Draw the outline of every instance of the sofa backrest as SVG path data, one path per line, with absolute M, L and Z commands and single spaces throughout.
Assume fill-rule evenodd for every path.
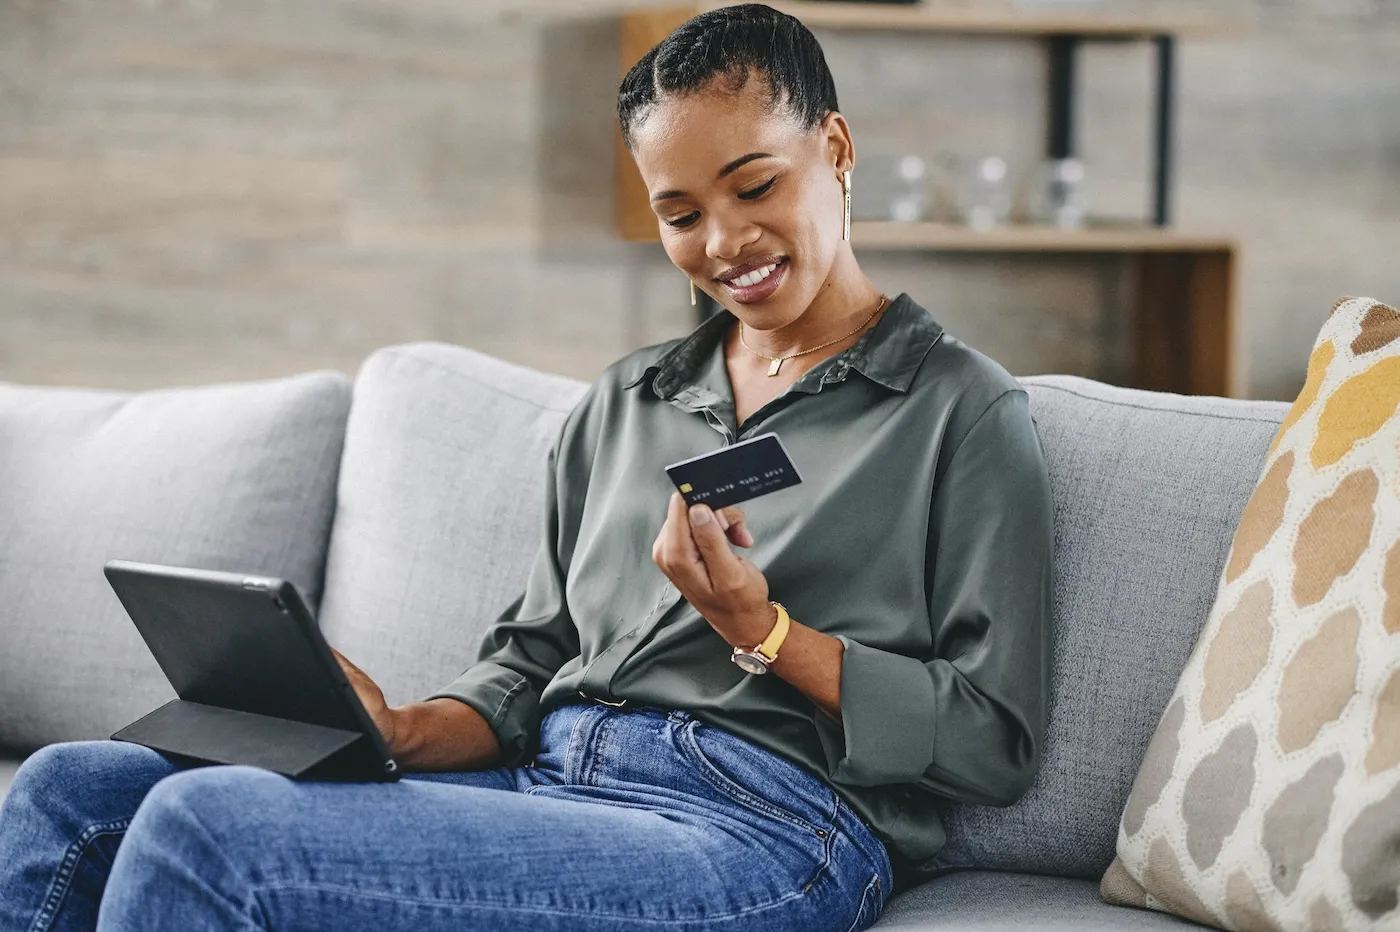
M 1049 724 L 1041 770 L 1026 796 L 1008 808 L 949 805 L 945 820 L 949 840 L 935 861 L 951 869 L 972 867 L 1098 878 L 1112 860 L 1120 815 L 1146 747 L 1210 609 L 1237 523 L 1258 479 L 1268 447 L 1289 404 L 1170 394 L 1121 388 L 1069 375 L 1022 377 L 1048 464 L 1055 510 L 1056 572 L 1054 661 Z
M 1050 722 L 1042 768 L 1031 790 L 1012 807 L 949 806 L 945 818 L 950 839 L 937 861 L 951 868 L 982 867 L 1097 878 L 1112 858 L 1117 822 L 1145 748 L 1209 609 L 1233 533 L 1287 404 L 1165 394 L 1120 388 L 1076 376 L 1023 377 L 1048 462 L 1055 504 L 1057 554 L 1055 659 Z M 415 700 L 449 681 L 473 663 L 483 630 L 519 592 L 541 535 L 545 451 L 586 384 L 508 364 L 472 351 L 436 343 L 383 349 L 367 360 L 355 383 L 320 621 L 329 640 L 374 677 L 393 704 Z
M 0 744 L 27 750 L 55 741 L 104 738 L 175 695 L 102 573 L 104 562 L 113 558 L 288 577 L 317 604 L 351 387 L 340 373 L 316 372 L 283 379 L 131 393 L 0 384 Z
M 383 348 L 366 359 L 355 380 L 326 571 L 326 589 L 319 620 L 328 642 L 377 681 L 391 706 L 417 700 L 448 683 L 473 663 L 484 631 L 524 586 L 530 561 L 541 542 L 546 454 L 565 417 L 586 390 L 585 382 L 520 367 L 468 349 L 433 342 Z

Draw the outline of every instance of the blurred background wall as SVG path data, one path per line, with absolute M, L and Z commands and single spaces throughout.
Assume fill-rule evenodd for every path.
M 0 380 L 133 388 L 258 377 L 332 366 L 352 373 L 369 350 L 388 343 L 435 338 L 587 380 L 630 349 L 686 333 L 694 324 L 684 279 L 656 244 L 623 243 L 614 232 L 612 178 L 618 4 L 583 0 L 0 0 Z M 1389 0 L 1235 0 L 1212 5 L 1249 25 L 1241 36 L 1181 45 L 1175 217 L 1180 226 L 1240 237 L 1240 342 L 1247 396 L 1289 399 L 1301 385 L 1308 349 L 1334 298 L 1347 293 L 1400 301 L 1400 2 Z M 1033 40 L 820 32 L 860 154 L 1003 155 L 1021 176 L 1040 158 L 1045 131 L 1045 49 Z M 1128 259 L 861 253 L 862 263 L 885 291 L 909 290 L 953 334 L 991 355 L 1014 373 L 1069 372 L 1114 381 L 1125 377 L 1128 348 L 1123 321 L 1133 273 Z M 1083 51 L 1079 133 L 1093 211 L 1143 216 L 1148 202 L 1152 60 L 1146 45 L 1091 45 Z

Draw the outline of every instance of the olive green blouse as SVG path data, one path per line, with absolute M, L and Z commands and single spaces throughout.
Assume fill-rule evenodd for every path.
M 475 664 L 433 696 L 455 697 L 481 712 L 499 738 L 507 767 L 527 764 L 535 753 L 542 714 L 554 707 L 587 696 L 681 709 L 791 760 L 827 781 L 888 846 L 898 888 L 923 878 L 945 838 L 938 808 L 950 800 L 1008 806 L 1027 790 L 1040 763 L 1046 718 L 1052 627 L 1052 507 L 1047 469 L 1022 385 L 995 361 L 945 333 L 929 312 L 901 293 L 854 345 L 824 360 L 738 425 L 720 337 L 738 318 L 724 309 L 683 337 L 637 350 L 610 365 L 569 413 L 549 452 L 543 536 L 524 590 L 487 630 Z M 739 551 L 767 576 L 771 598 L 784 604 L 794 620 L 841 640 L 840 724 L 777 674 L 749 675 L 730 660 L 731 647 L 678 592 L 650 556 L 673 488 L 662 466 L 769 431 L 779 434 L 803 480 L 800 484 L 741 504 L 755 543 Z

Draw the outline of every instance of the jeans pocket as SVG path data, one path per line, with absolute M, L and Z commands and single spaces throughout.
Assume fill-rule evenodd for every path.
M 766 816 L 783 821 L 823 839 L 827 839 L 835 827 L 829 824 L 820 825 L 796 812 L 782 801 L 783 794 L 793 792 L 785 784 L 771 778 L 771 761 L 764 760 L 765 752 L 755 747 L 751 755 L 733 747 L 741 739 L 693 720 L 680 730 L 678 742 L 683 752 L 706 781 L 723 794 L 745 808 Z M 697 738 L 697 730 L 702 728 L 719 738 L 716 742 L 705 739 L 712 749 L 706 752 Z M 833 793 L 812 776 L 809 780 L 825 789 L 824 795 Z M 813 799 L 813 807 L 820 805 Z
M 847 932 L 860 932 L 873 924 L 880 914 L 883 904 L 881 884 L 879 874 L 872 876 L 871 881 L 865 887 L 857 914 Z

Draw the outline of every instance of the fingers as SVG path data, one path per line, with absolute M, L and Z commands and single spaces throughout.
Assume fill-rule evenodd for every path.
M 681 575 L 697 575 L 697 582 L 714 587 L 717 571 L 726 579 L 742 574 L 742 562 L 729 545 L 750 548 L 754 541 L 743 512 L 735 505 L 716 510 L 699 506 L 711 515 L 713 521 L 703 524 L 693 524 L 692 511 L 679 492 L 674 492 L 668 502 L 667 517 L 652 547 L 652 560 L 674 579 Z
M 691 534 L 700 554 L 709 577 L 712 589 L 725 589 L 731 584 L 737 584 L 741 573 L 741 563 L 730 547 L 726 533 L 715 518 L 715 514 L 708 506 L 698 505 L 690 509 L 688 514 Z
M 669 501 L 667 521 L 663 529 L 664 537 L 663 546 L 666 556 L 682 565 L 689 566 L 701 561 L 701 556 L 691 532 L 687 506 L 682 495 L 676 491 Z
M 709 579 L 704 561 L 693 536 L 687 506 L 682 495 L 676 491 L 669 500 L 666 519 L 653 545 L 653 561 L 683 591 L 688 591 L 691 586 L 709 587 Z
M 725 530 L 730 541 L 737 546 L 746 547 L 751 547 L 754 542 L 752 536 L 747 527 L 746 517 L 737 505 L 730 505 L 716 512 L 716 517 L 720 518 L 721 525 Z
M 330 649 L 333 655 L 354 686 L 355 681 L 363 681 L 367 683 L 373 683 L 372 679 L 361 669 L 332 646 Z
M 675 510 L 673 501 L 668 501 L 667 514 L 653 542 L 652 551 L 652 558 L 654 563 L 665 572 L 670 573 L 668 568 L 672 551 L 672 526 L 676 520 L 674 516 Z

